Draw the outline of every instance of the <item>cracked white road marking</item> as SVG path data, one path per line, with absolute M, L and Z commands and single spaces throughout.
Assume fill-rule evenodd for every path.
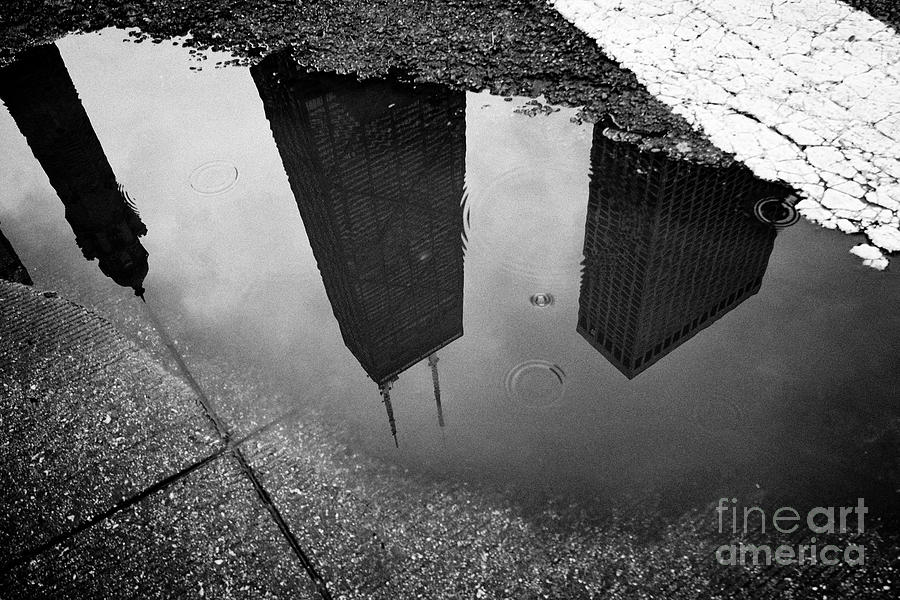
M 865 259 L 870 266 L 886 266 L 882 253 L 900 250 L 900 37 L 888 26 L 836 0 L 550 0 L 557 11 L 598 42 L 606 53 L 634 72 L 649 91 L 707 134 L 717 147 L 732 153 L 762 178 L 780 180 L 797 188 L 804 198 L 797 206 L 802 214 L 814 222 L 849 233 L 864 232 L 869 239 Z

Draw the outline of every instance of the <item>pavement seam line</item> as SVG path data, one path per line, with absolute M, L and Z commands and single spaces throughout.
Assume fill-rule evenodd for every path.
M 185 380 L 195 393 L 207 417 L 213 424 L 217 432 L 226 445 L 222 452 L 229 451 L 235 459 L 244 476 L 250 481 L 258 498 L 263 504 L 305 570 L 315 584 L 318 592 L 324 600 L 332 600 L 325 579 L 320 575 L 312 562 L 300 545 L 296 537 L 260 480 L 256 472 L 246 459 L 240 448 L 234 443 L 230 432 L 216 412 L 209 399 L 190 371 L 183 358 L 154 312 L 149 305 L 145 305 L 147 313 L 165 345 L 171 354 Z
M 257 428 L 236 441 L 231 442 L 206 457 L 151 485 L 120 501 L 110 508 L 91 519 L 72 528 L 58 534 L 46 542 L 0 566 L 0 574 L 5 574 L 14 568 L 63 543 L 88 529 L 95 526 L 154 494 L 169 488 L 202 467 L 248 441 L 255 438 L 280 424 L 297 413 L 297 409 L 287 412 L 271 422 Z
M 8 562 L 0 566 L 0 575 L 4 575 L 10 572 L 14 568 L 31 560 L 101 522 L 134 505 L 157 492 L 161 491 L 221 456 L 227 451 L 228 447 L 224 447 L 219 450 L 167 477 L 131 496 L 117 503 L 105 511 L 86 521 L 70 529 L 58 534 L 45 542 Z

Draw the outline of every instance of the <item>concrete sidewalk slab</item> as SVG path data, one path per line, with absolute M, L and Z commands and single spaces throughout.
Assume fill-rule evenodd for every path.
M 424 597 L 433 598 L 476 597 L 485 577 L 481 562 L 483 553 L 494 547 L 513 514 L 499 501 L 492 503 L 466 486 L 445 482 L 426 482 L 405 474 L 402 470 L 363 458 L 326 435 L 321 429 L 303 422 L 283 423 L 243 445 L 247 456 L 304 547 L 309 547 L 313 560 L 332 584 L 335 595 L 362 598 Z M 517 570 L 514 561 L 500 564 L 483 565 L 495 571 L 510 574 Z
M 231 457 L 226 455 L 214 460 L 166 488 L 6 573 L 0 573 L 0 594 L 7 600 L 49 598 L 295 598 L 299 600 L 318 597 L 308 577 Z
M 160 367 L 98 315 L 59 297 L 49 297 L 28 287 L 0 281 L 0 478 L 9 484 L 0 487 L 0 550 L 4 564 L 79 526 L 136 493 L 216 451 L 222 445 L 189 388 Z

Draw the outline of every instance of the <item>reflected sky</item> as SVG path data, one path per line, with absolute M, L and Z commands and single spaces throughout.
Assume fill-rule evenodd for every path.
M 143 284 L 149 305 L 178 325 L 177 336 L 196 345 L 265 369 L 291 390 L 296 402 L 316 404 L 351 434 L 361 449 L 420 471 L 527 485 L 535 491 L 605 498 L 642 492 L 684 498 L 751 489 L 837 494 L 877 484 L 885 424 L 897 416 L 898 277 L 859 267 L 838 236 L 803 223 L 778 231 L 753 217 L 754 201 L 788 193 L 741 170 L 714 171 L 639 152 L 627 139 L 611 140 L 600 126 L 578 122 L 573 109 L 531 118 L 512 110 L 525 102 L 440 88 L 307 75 L 276 55 L 254 69 L 190 70 L 183 48 L 121 44 L 119 34 L 66 38 L 57 44 L 80 101 L 91 129 L 110 172 L 101 179 L 110 196 L 100 216 L 129 223 L 130 198 L 147 233 L 139 241 L 150 258 Z M 38 286 L 67 284 L 89 302 L 131 293 L 105 280 L 97 263 L 82 260 L 83 239 L 50 160 L 41 159 L 43 133 L 29 133 L 11 106 L 0 114 L 2 232 Z M 389 381 L 400 449 L 394 447 L 378 387 Z M 445 427 L 437 425 L 434 373 L 438 372 Z M 540 307 L 530 300 L 536 294 L 552 294 L 553 302 Z M 286 407 L 266 407 L 271 419 Z
M 0 72 L 0 97 L 48 178 L 57 195 L 65 207 L 65 216 L 86 259 L 97 260 L 101 271 L 120 285 L 133 288 L 136 295 L 143 295 L 142 282 L 148 271 L 147 254 L 138 238 L 146 234 L 146 230 L 127 195 L 118 183 L 78 96 L 58 49 L 53 44 L 34 47 L 24 52 L 18 61 Z

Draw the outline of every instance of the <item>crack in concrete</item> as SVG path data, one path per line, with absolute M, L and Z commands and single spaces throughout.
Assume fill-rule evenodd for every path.
M 625 5 L 613 0 L 550 0 L 555 9 L 592 38 L 612 57 L 634 72 L 651 93 L 706 134 L 717 147 L 733 154 L 761 178 L 780 181 L 796 188 L 803 200 L 796 206 L 806 218 L 828 228 L 867 235 L 869 244 L 864 264 L 881 269 L 888 265 L 884 254 L 900 251 L 900 37 L 892 28 L 835 0 L 776 0 L 748 3 L 738 0 L 653 0 Z

